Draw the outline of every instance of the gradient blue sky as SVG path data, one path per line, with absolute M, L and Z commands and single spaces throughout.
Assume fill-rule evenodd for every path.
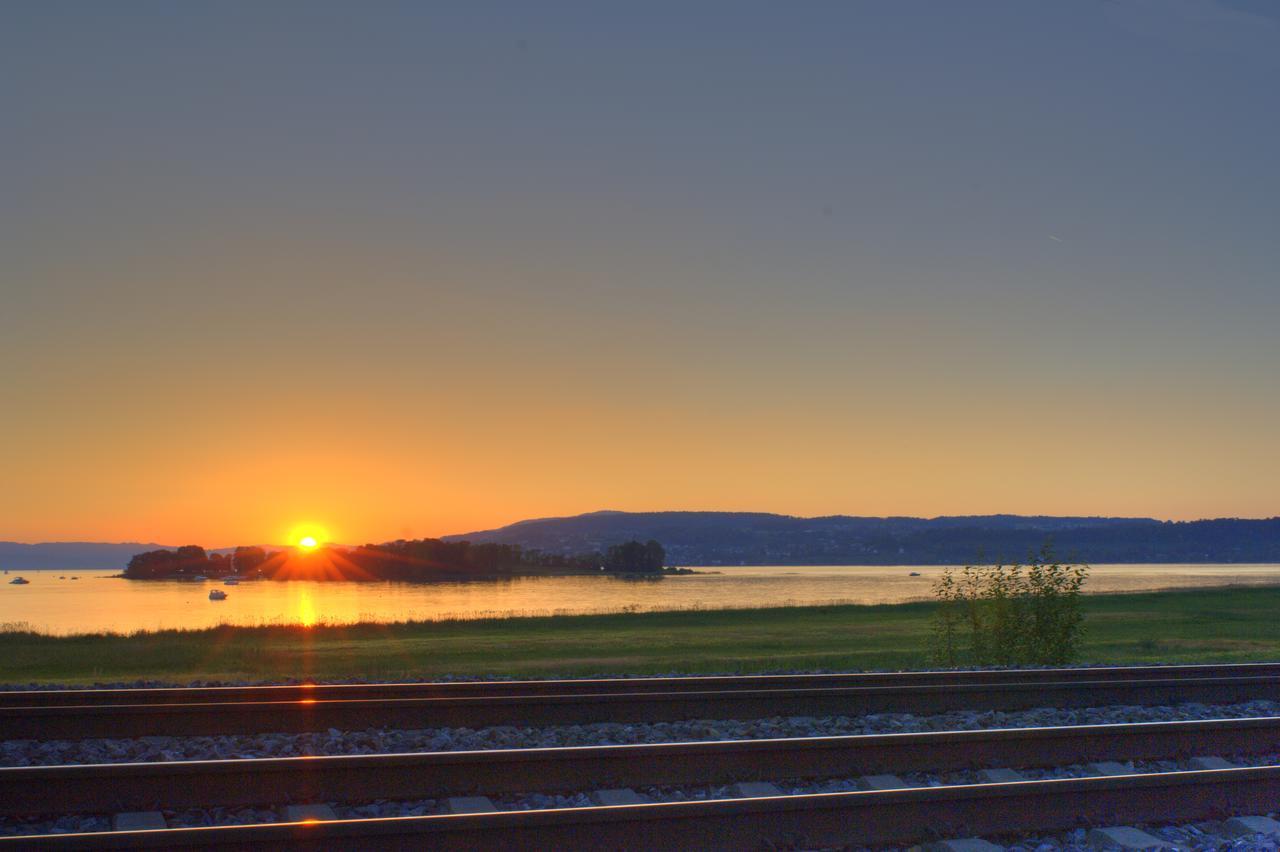
M 348 541 L 463 531 L 527 517 L 598 509 L 739 508 L 806 514 L 1076 513 L 1185 517 L 1276 514 L 1280 281 L 1280 7 L 1272 3 L 1193 0 L 1089 2 L 573 3 L 76 3 L 41 0 L 0 8 L 0 407 L 0 539 L 105 538 L 223 543 L 271 539 L 307 520 Z

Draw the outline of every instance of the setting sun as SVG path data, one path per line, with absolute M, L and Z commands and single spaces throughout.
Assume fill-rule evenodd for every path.
M 321 525 L 313 522 L 298 523 L 288 532 L 285 541 L 289 543 L 299 551 L 312 551 L 332 541 L 328 530 Z

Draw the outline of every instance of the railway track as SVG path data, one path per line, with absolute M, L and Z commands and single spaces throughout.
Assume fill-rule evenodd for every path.
M 1261 718 L 682 743 L 364 755 L 150 762 L 0 768 L 0 816 L 41 814 L 55 803 L 60 811 L 111 813 L 163 808 L 264 805 L 310 802 L 432 798 L 536 792 L 549 793 L 641 786 L 722 784 L 747 781 L 874 775 L 981 768 L 1028 768 L 1122 760 L 1159 760 L 1201 755 L 1280 752 L 1280 717 Z
M 911 843 L 922 838 L 922 825 L 935 836 L 993 835 L 1050 830 L 1086 823 L 1205 819 L 1236 811 L 1265 812 L 1280 796 L 1280 765 L 1249 768 L 862 792 L 476 814 L 290 823 L 124 832 L 103 832 L 0 839 L 0 849 L 9 846 L 38 849 L 168 848 L 179 846 L 238 848 L 261 846 L 318 849 L 437 849 L 441 850 L 602 848 L 623 850 L 688 849 L 831 848 Z
M 416 799 L 672 787 L 987 769 L 1033 769 L 1109 761 L 1160 761 L 1212 755 L 1254 755 L 1250 762 L 1267 764 L 1280 747 L 1280 717 L 638 745 L 0 768 L 0 818 L 31 821 L 46 815 Z M 1280 697 L 1280 664 L 982 672 L 332 686 L 235 687 L 218 690 L 78 690 L 59 693 L 0 693 L 0 730 L 5 738 L 273 731 L 401 725 L 553 724 L 826 713 L 907 712 L 1117 704 L 1221 703 Z M 209 827 L 0 837 L 0 848 L 252 847 L 497 849 L 502 848 L 732 849 L 904 845 L 940 837 L 1059 831 L 1083 825 L 1203 819 L 1271 811 L 1280 803 L 1280 765 L 1259 766 L 797 795 L 753 795 L 707 800 Z
M 219 703 L 341 699 L 379 699 L 517 696 L 695 691 L 724 691 L 875 686 L 910 686 L 1088 681 L 1093 682 L 1238 677 L 1280 677 L 1280 663 L 1244 663 L 1143 666 L 1105 666 L 1082 668 L 1063 668 L 710 676 L 646 677 L 344 684 L 300 684 L 253 686 L 0 690 L 0 708 L 64 705 Z
M 598 722 L 660 722 L 699 718 L 759 718 L 783 715 L 858 715 L 889 712 L 935 714 L 955 710 L 1019 710 L 1047 706 L 1071 708 L 1115 704 L 1236 703 L 1259 699 L 1280 700 L 1280 665 L 1244 665 L 979 672 L 947 672 L 723 678 L 678 678 L 336 686 L 238 687 L 210 690 L 131 690 L 19 691 L 0 693 L 0 727 L 6 739 L 66 739 L 100 737 L 178 736 L 363 729 L 371 727 L 415 728 L 586 724 Z

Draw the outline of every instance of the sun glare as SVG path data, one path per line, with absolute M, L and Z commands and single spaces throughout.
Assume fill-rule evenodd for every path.
M 286 539 L 296 550 L 305 552 L 315 550 L 331 540 L 328 531 L 322 526 L 313 522 L 296 524 L 289 532 Z

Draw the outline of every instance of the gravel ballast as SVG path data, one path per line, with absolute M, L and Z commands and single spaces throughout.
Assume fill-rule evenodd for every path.
M 1224 822 L 1210 821 L 1196 823 L 1141 827 L 1178 850 L 1278 850 L 1277 838 L 1264 835 L 1234 836 Z M 170 828 L 281 822 L 279 810 L 267 808 L 219 808 L 164 811 L 165 821 Z M 345 819 L 428 815 L 441 813 L 443 803 L 433 798 L 409 801 L 379 801 L 359 803 L 330 803 L 336 818 Z M 60 834 L 81 831 L 107 831 L 111 824 L 110 815 L 71 815 L 39 822 L 0 821 L 0 835 Z M 1012 852 L 1042 852 L 1095 849 L 1085 828 L 1049 835 L 1037 835 L 1014 839 L 1005 838 L 996 844 Z M 524 810 L 581 807 L 594 805 L 588 793 L 555 794 L 532 794 L 492 798 L 498 810 Z M 652 802 L 695 801 L 736 797 L 732 784 L 694 787 L 651 787 L 639 789 L 640 796 Z M 858 790 L 857 778 L 778 783 L 783 794 L 802 794 Z M 957 772 L 938 775 L 912 772 L 901 777 L 909 786 L 938 786 L 976 782 L 975 772 Z M 1075 778 L 1092 774 L 1083 765 L 1023 771 L 1027 778 Z M 1131 763 L 1135 771 L 1171 771 L 1189 768 L 1184 760 Z M 1241 765 L 1260 765 L 1277 760 L 1278 754 L 1235 759 Z
M 375 729 L 304 734 L 267 734 L 187 737 L 106 738 L 82 740 L 11 740 L 0 742 L 0 766 L 16 766 L 472 750 L 800 737 L 1280 716 L 1280 702 L 1254 701 L 1229 705 L 1116 706 L 1076 709 L 1043 708 L 1024 711 L 957 711 L 931 716 L 895 713 L 859 716 L 777 717 L 754 720 L 710 720 L 641 724 L 608 723 L 539 727 L 440 728 L 415 730 Z M 1181 850 L 1280 850 L 1275 840 L 1264 836 L 1233 838 L 1221 823 L 1201 823 L 1143 828 Z M 169 827 L 245 824 L 280 821 L 279 813 L 273 808 L 214 808 L 164 812 Z M 441 803 L 431 800 L 329 803 L 339 819 L 439 814 Z M 0 821 L 0 835 L 110 830 L 111 815 L 72 815 L 36 822 Z M 589 791 L 492 797 L 496 807 L 505 810 L 590 806 Z M 644 787 L 636 791 L 650 801 L 687 801 L 734 797 L 731 785 L 690 785 L 681 787 Z M 1004 841 L 1007 849 L 1025 852 L 1091 848 L 1086 830 Z M 837 792 L 859 789 L 856 777 L 814 780 L 773 780 L 785 794 Z M 975 770 L 938 773 L 903 773 L 902 780 L 911 786 L 937 786 L 981 782 Z M 1086 766 L 1020 769 L 1026 779 L 1084 777 L 1093 774 Z M 1184 760 L 1128 763 L 1135 772 L 1173 771 L 1196 768 Z M 1239 765 L 1280 764 L 1280 754 L 1222 756 Z
M 653 723 L 605 723 L 541 727 L 438 728 L 414 730 L 375 729 L 295 734 L 278 733 L 184 737 L 151 736 L 132 739 L 103 738 L 79 740 L 7 740 L 0 744 L 0 766 L 17 766 L 391 753 L 680 742 L 1005 728 L 1232 718 L 1280 715 L 1279 702 L 1261 700 L 1229 705 L 1121 706 L 1064 709 L 1046 708 L 1012 712 L 994 711 L 956 711 L 927 717 L 899 713 L 858 716 L 794 716 L 747 720 L 699 720 Z

